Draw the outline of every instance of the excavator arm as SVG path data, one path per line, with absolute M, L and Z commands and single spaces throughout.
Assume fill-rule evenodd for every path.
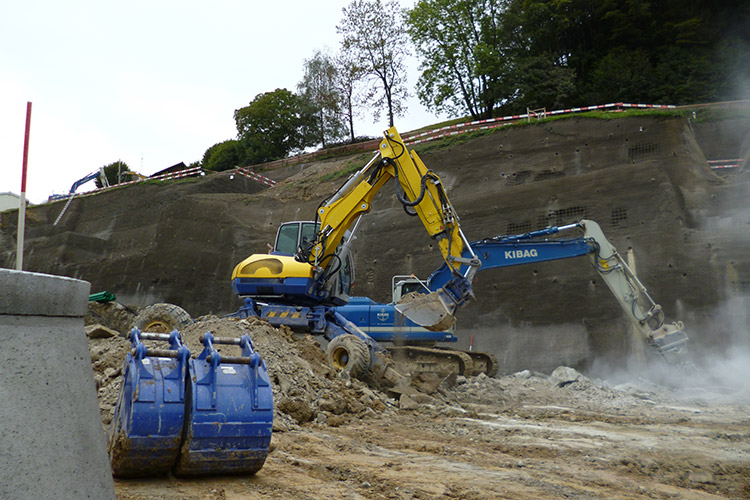
M 405 305 L 400 312 L 424 327 L 441 330 L 452 324 L 454 310 L 472 297 L 471 280 L 479 265 L 479 261 L 461 230 L 458 219 L 438 175 L 427 168 L 416 153 L 407 149 L 397 131 L 393 126 L 385 132 L 377 154 L 332 195 L 317 207 L 315 225 L 319 228 L 311 241 L 300 245 L 294 257 L 279 255 L 254 255 L 239 264 L 232 276 L 234 286 L 239 295 L 268 296 L 285 302 L 326 305 L 342 305 L 348 301 L 340 273 L 349 251 L 352 237 L 346 237 L 348 231 L 353 233 L 361 216 L 371 211 L 373 198 L 390 180 L 395 179 L 396 193 L 407 214 L 419 217 L 428 233 L 437 243 L 451 278 L 441 290 Z
M 464 261 L 462 254 L 465 246 L 470 248 L 461 231 L 455 211 L 447 197 L 440 178 L 426 167 L 416 152 L 407 149 L 395 128 L 385 131 L 385 138 L 381 141 L 379 151 L 373 159 L 318 208 L 316 215 L 320 221 L 320 231 L 308 249 L 303 249 L 300 260 L 306 260 L 315 265 L 328 266 L 331 258 L 346 232 L 360 216 L 371 211 L 373 198 L 389 180 L 396 178 L 396 195 L 407 213 L 419 217 L 428 233 L 437 243 L 447 265 L 454 271 L 458 270 L 457 262 Z
M 472 242 L 471 246 L 481 262 L 481 270 L 558 260 L 588 255 L 593 266 L 608 287 L 619 304 L 645 341 L 662 354 L 677 353 L 685 349 L 687 338 L 681 322 L 666 324 L 663 310 L 655 301 L 613 245 L 609 242 L 598 224 L 590 220 L 582 220 L 576 223 L 557 227 L 550 227 L 540 230 L 513 236 L 504 236 Z M 452 272 L 441 265 L 424 283 L 428 290 L 438 290 L 451 279 Z M 576 230 L 581 235 L 573 238 L 546 238 L 552 235 Z

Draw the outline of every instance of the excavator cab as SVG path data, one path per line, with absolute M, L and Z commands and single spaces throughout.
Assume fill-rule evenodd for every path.
M 306 249 L 313 245 L 320 228 L 320 224 L 312 221 L 292 221 L 283 223 L 279 227 L 271 255 L 278 255 L 295 256 Z M 354 268 L 348 243 L 354 239 L 351 231 L 346 231 L 344 239 L 337 249 L 337 253 L 340 263 L 336 278 L 339 282 L 339 293 L 349 295 L 354 281 Z
M 315 239 L 315 236 L 319 230 L 321 224 L 310 221 L 294 221 L 292 222 L 286 222 L 280 225 L 278 229 L 272 254 L 288 255 L 293 256 L 299 251 L 300 247 L 308 245 Z

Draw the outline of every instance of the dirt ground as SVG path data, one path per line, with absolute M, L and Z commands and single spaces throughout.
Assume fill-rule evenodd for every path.
M 750 498 L 750 392 L 747 387 L 722 385 L 702 370 L 680 372 L 679 383 L 654 382 L 645 374 L 621 374 L 617 383 L 587 377 L 566 366 L 547 374 L 524 371 L 501 377 L 448 378 L 433 394 L 392 397 L 357 380 L 340 379 L 328 368 L 315 338 L 273 328 L 260 321 L 205 318 L 183 332 L 185 343 L 197 354 L 197 339 L 208 330 L 222 337 L 249 333 L 268 366 L 274 390 L 275 416 L 271 451 L 264 467 L 254 476 L 224 476 L 197 478 L 114 479 L 118 499 L 232 499 L 275 498 L 326 499 L 330 498 L 373 499 L 628 498 Z M 89 339 L 104 425 L 109 424 L 121 379 L 121 364 L 129 343 L 120 336 Z

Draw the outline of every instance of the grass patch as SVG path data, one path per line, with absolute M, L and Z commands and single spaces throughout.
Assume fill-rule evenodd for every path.
M 362 168 L 373 155 L 370 153 L 362 153 L 364 154 L 359 154 L 350 158 L 342 169 L 322 175 L 320 179 L 322 181 L 327 181 L 339 179 L 343 177 L 347 177 Z
M 427 153 L 440 150 L 477 139 L 481 137 L 489 135 L 504 127 L 500 127 L 502 128 L 478 130 L 456 135 L 446 137 L 441 139 L 429 141 L 415 145 L 411 148 L 421 155 Z
M 714 108 L 699 108 L 687 111 L 694 123 L 709 123 L 734 119 L 750 119 L 750 107 L 737 107 L 725 108 L 718 107 Z
M 659 110 L 651 109 L 631 109 L 620 112 L 594 111 L 563 115 L 555 115 L 529 121 L 524 120 L 508 123 L 492 129 L 479 130 L 446 137 L 442 139 L 424 142 L 412 147 L 420 154 L 436 151 L 467 142 L 499 131 L 544 125 L 553 122 L 580 118 L 610 120 L 633 117 L 661 117 L 666 118 L 690 116 L 692 112 L 688 110 L 678 109 Z M 440 127 L 436 125 L 427 128 L 432 130 Z M 463 123 L 459 119 L 458 123 Z

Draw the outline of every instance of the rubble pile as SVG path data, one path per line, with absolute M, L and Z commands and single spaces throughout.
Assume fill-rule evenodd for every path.
M 612 416 L 636 412 L 646 417 L 664 403 L 676 404 L 676 400 L 665 387 L 640 379 L 627 384 L 613 385 L 603 380 L 589 378 L 570 367 L 560 366 L 549 375 L 534 371 L 524 370 L 513 374 L 491 378 L 483 374 L 472 378 L 458 377 L 455 386 L 448 393 L 452 400 L 460 402 L 463 408 L 480 414 L 492 406 L 494 412 L 500 409 L 504 414 L 543 416 L 547 413 L 557 413 L 575 408 L 578 413 L 605 414 Z M 700 401 L 692 401 L 696 405 L 701 405 Z
M 115 330 L 119 332 L 123 337 L 127 335 L 131 328 L 133 321 L 137 314 L 143 308 L 137 307 L 130 307 L 114 301 L 101 303 L 90 301 L 88 304 L 88 312 L 84 318 L 85 325 L 102 325 Z
M 570 406 L 572 400 L 580 410 L 618 412 L 634 408 L 647 409 L 658 396 L 638 385 L 612 387 L 605 382 L 589 379 L 572 368 L 560 366 L 549 375 L 526 370 L 498 378 L 488 377 L 484 374 L 474 377 L 450 376 L 429 392 L 413 390 L 394 399 L 357 379 L 341 378 L 329 366 L 315 336 L 294 333 L 285 327 L 276 328 L 257 318 L 240 319 L 227 317 L 205 316 L 181 331 L 183 342 L 190 350 L 193 357 L 199 355 L 203 348 L 201 340 L 208 331 L 217 337 L 239 337 L 248 334 L 256 350 L 266 363 L 274 395 L 274 431 L 288 431 L 308 422 L 333 427 L 352 421 L 398 410 L 440 415 L 454 408 L 480 415 L 488 405 L 505 412 L 518 413 L 560 410 L 560 405 Z M 111 422 L 122 381 L 123 363 L 130 346 L 125 325 L 135 316 L 133 311 L 116 303 L 92 304 L 87 322 L 102 321 L 86 327 L 102 419 L 105 427 Z M 215 348 L 224 355 L 239 355 L 239 347 L 216 343 Z
M 125 358 L 130 347 L 130 342 L 123 336 L 117 335 L 110 329 L 103 329 L 99 324 L 86 327 L 89 348 L 102 421 L 105 427 L 111 423 L 122 383 L 122 369 Z M 109 335 L 101 333 L 109 331 Z
M 185 343 L 196 356 L 203 349 L 200 340 L 208 330 L 218 337 L 239 337 L 245 334 L 249 335 L 256 349 L 266 363 L 274 394 L 274 431 L 283 431 L 296 428 L 299 424 L 312 421 L 334 427 L 342 424 L 354 418 L 373 416 L 395 406 L 395 402 L 382 393 L 370 388 L 362 381 L 355 379 L 342 379 L 327 365 L 322 349 L 312 335 L 294 335 L 287 327 L 276 328 L 259 319 L 207 318 L 185 329 L 182 334 Z M 238 346 L 216 345 L 217 351 L 231 355 L 239 355 Z
M 202 350 L 201 338 L 209 331 L 216 337 L 240 337 L 245 334 L 249 335 L 257 351 L 266 363 L 274 395 L 274 431 L 285 431 L 298 428 L 301 423 L 312 422 L 334 427 L 354 419 L 365 418 L 395 409 L 397 403 L 381 392 L 370 388 L 361 380 L 339 378 L 327 364 L 323 352 L 315 338 L 309 335 L 296 335 L 286 328 L 278 329 L 261 320 L 253 318 L 247 319 L 203 317 L 181 331 L 183 342 L 190 350 L 192 356 L 197 356 Z M 94 323 L 86 327 L 89 334 L 89 346 L 103 424 L 107 426 L 111 422 L 122 382 L 123 364 L 130 345 L 125 331 L 112 329 L 116 322 L 104 312 L 97 318 L 90 318 L 87 323 L 98 319 L 109 326 Z M 239 348 L 231 345 L 216 345 L 217 350 L 226 355 L 239 355 Z M 115 320 L 123 311 L 121 307 L 111 306 L 107 310 L 115 313 Z

